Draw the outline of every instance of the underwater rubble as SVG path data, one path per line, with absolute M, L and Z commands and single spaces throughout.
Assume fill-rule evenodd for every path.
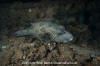
M 3 64 L 9 66 L 13 65 L 20 66 L 23 64 L 21 63 L 25 64 L 25 62 L 37 62 L 35 61 L 42 62 L 72 62 L 77 61 L 79 63 L 87 63 L 87 64 L 92 62 L 97 64 L 98 63 L 100 62 L 99 58 L 100 54 L 100 53 L 96 52 L 98 53 L 93 52 L 93 48 L 91 52 L 91 50 L 89 50 L 89 48 L 85 46 L 86 47 L 82 46 L 78 46 L 70 44 L 62 44 L 52 43 L 44 42 L 39 40 L 35 40 L 32 42 L 25 41 L 25 37 L 19 37 L 21 38 L 17 38 L 17 40 L 10 40 L 10 39 L 7 41 L 5 41 L 9 43 L 5 45 L 7 47 L 5 48 L 1 48 L 0 55 L 0 62 L 3 62 L 1 63 L 0 63 L 1 65 Z M 91 62 L 86 62 L 88 61 L 85 61 L 89 59 L 91 59 Z M 90 58 L 93 57 L 93 59 Z

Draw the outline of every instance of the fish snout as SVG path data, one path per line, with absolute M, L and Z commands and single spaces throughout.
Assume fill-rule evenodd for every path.
M 73 40 L 73 35 L 69 35 L 71 36 L 66 40 L 71 41 Z
M 73 37 L 66 39 L 62 42 L 66 43 L 69 42 L 73 40 Z
M 63 42 L 65 43 L 69 42 L 73 40 L 73 35 L 71 33 L 67 33 L 64 35 L 64 39 Z

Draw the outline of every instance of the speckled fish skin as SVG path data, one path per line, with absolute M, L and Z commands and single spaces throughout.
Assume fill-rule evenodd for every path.
M 13 34 L 16 36 L 22 36 L 27 35 L 33 37 L 31 38 L 36 38 L 42 40 L 42 41 L 51 42 L 65 43 L 66 43 L 73 40 L 73 35 L 69 32 L 66 30 L 65 29 L 63 26 L 52 22 L 37 22 L 35 23 L 31 23 L 31 26 L 28 28 L 21 30 L 18 31 Z

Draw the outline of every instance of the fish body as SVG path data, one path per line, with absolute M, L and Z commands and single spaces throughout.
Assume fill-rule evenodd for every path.
M 63 26 L 52 22 L 37 22 L 35 23 L 31 23 L 31 26 L 25 29 L 21 30 L 18 31 L 13 34 L 16 36 L 22 36 L 27 35 L 33 38 L 35 38 L 39 39 L 43 41 L 50 42 L 56 42 L 61 43 L 59 42 L 66 43 L 73 40 L 73 35 L 69 32 L 66 30 L 65 29 Z

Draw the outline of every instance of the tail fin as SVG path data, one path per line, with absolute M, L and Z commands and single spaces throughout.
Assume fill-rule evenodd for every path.
M 13 35 L 16 36 L 21 36 L 28 35 L 30 33 L 28 31 L 24 29 L 25 30 L 20 30 L 14 33 Z

